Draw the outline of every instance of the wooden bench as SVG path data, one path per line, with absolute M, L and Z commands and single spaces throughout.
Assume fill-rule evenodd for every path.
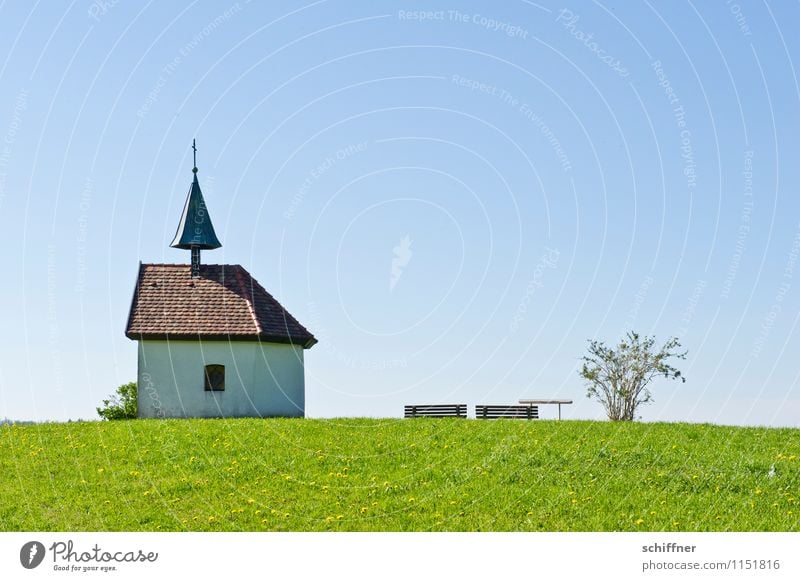
M 475 405 L 476 419 L 498 419 L 502 418 L 521 419 L 538 419 L 538 407 L 530 405 Z
M 467 404 L 427 404 L 425 405 L 406 405 L 404 408 L 404 418 L 425 417 L 433 417 L 437 418 L 448 417 L 456 417 L 467 418 Z

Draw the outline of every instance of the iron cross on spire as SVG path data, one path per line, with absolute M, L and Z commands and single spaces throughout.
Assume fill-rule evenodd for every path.
M 196 141 L 197 140 L 193 139 L 193 147 L 192 145 L 193 153 L 193 166 L 194 166 L 192 171 L 196 174 L 198 170 L 196 160 L 196 154 L 197 150 L 196 145 Z

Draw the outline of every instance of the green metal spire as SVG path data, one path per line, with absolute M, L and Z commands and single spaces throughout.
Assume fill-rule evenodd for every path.
M 177 230 L 170 247 L 193 250 L 193 255 L 197 249 L 215 249 L 222 246 L 216 235 L 197 179 L 196 150 L 195 140 L 193 141 L 194 166 L 192 170 L 194 175 Z

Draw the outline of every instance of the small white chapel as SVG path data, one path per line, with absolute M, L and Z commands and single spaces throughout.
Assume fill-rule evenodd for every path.
M 193 142 L 194 157 L 193 178 L 171 247 L 190 251 L 191 264 L 140 264 L 125 335 L 138 343 L 138 418 L 218 417 L 303 417 L 305 411 L 304 352 L 318 341 L 241 265 L 201 264 L 201 251 L 221 248 L 197 179 L 196 148 Z

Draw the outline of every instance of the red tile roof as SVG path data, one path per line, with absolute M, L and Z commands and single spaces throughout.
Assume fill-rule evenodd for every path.
M 125 335 L 136 340 L 151 338 L 190 339 L 244 339 L 297 344 L 309 349 L 317 342 L 313 335 L 290 314 L 240 265 L 200 265 L 200 277 L 191 278 L 191 265 L 165 264 L 141 264 Z

